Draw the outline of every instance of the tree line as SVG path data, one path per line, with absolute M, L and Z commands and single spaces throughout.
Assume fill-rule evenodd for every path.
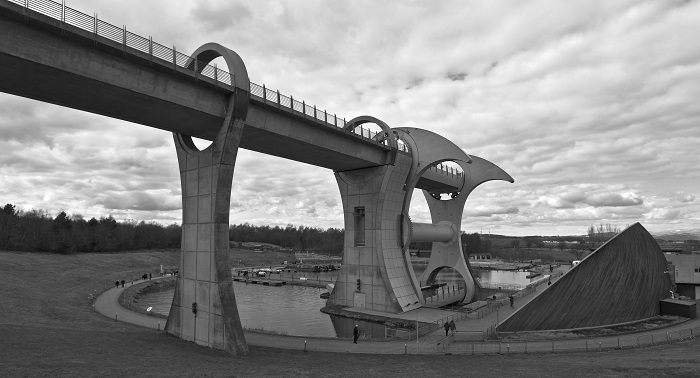
M 295 226 L 290 224 L 283 228 L 278 226 L 273 227 L 267 226 L 257 226 L 247 223 L 239 224 L 230 225 L 229 230 L 229 237 L 230 241 L 268 243 L 295 250 L 310 251 L 317 251 L 325 253 L 338 254 L 342 254 L 345 233 L 343 229 L 330 228 L 326 229 L 308 227 L 304 226 Z
M 79 214 L 68 215 L 64 210 L 52 218 L 45 210 L 33 210 L 26 211 L 18 210 L 13 204 L 6 204 L 0 212 L 0 250 L 53 252 L 65 254 L 79 252 L 111 252 L 142 249 L 179 248 L 181 239 L 181 227 L 177 223 L 165 227 L 155 222 L 117 221 L 111 216 L 86 220 Z

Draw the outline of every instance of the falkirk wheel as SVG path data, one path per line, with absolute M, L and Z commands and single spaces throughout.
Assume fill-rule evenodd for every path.
M 372 117 L 364 116 L 348 121 L 348 127 L 358 127 L 364 123 L 375 123 L 382 128 L 381 138 L 389 138 L 388 145 L 396 146 L 400 140 L 407 148 L 407 153 L 397 153 L 393 164 L 345 172 L 335 172 L 343 203 L 345 224 L 345 234 L 343 264 L 328 303 L 391 313 L 400 313 L 431 304 L 467 303 L 473 300 L 476 290 L 476 284 L 463 253 L 460 239 L 462 214 L 468 196 L 478 185 L 491 180 L 513 181 L 512 177 L 496 165 L 484 159 L 469 155 L 449 140 L 428 130 L 404 127 L 390 129 L 386 124 Z M 422 189 L 430 210 L 432 223 L 420 223 L 411 221 L 409 212 L 412 193 L 421 177 L 439 164 L 448 161 L 456 163 L 462 171 L 455 171 L 457 191 L 441 194 L 439 190 Z M 408 246 L 412 242 L 432 242 L 432 251 L 427 268 L 421 276 L 417 277 L 412 267 Z M 445 268 L 453 269 L 452 274 L 459 275 L 463 284 L 450 287 L 436 283 L 436 275 Z
M 346 123 L 346 128 L 353 129 L 367 123 L 376 124 L 383 130 L 373 138 L 389 147 L 390 153 L 383 165 L 334 173 L 342 196 L 345 226 L 343 265 L 328 303 L 394 313 L 415 309 L 428 302 L 420 280 L 430 282 L 441 269 L 453 268 L 466 284 L 447 291 L 450 301 L 470 302 L 475 292 L 475 284 L 463 255 L 460 240 L 460 225 L 464 204 L 470 192 L 481 183 L 491 180 L 513 181 L 509 175 L 492 163 L 466 153 L 447 139 L 429 131 L 415 128 L 390 128 L 375 117 L 361 116 Z M 173 133 L 181 177 L 183 212 L 180 270 L 171 307 L 165 329 L 169 334 L 198 344 L 238 355 L 249 354 L 237 307 L 229 264 L 228 231 L 230 200 L 234 169 L 250 101 L 250 83 L 245 65 L 235 52 L 215 43 L 208 43 L 196 50 L 187 68 L 199 71 L 208 63 L 220 56 L 224 59 L 234 77 L 234 91 L 229 98 L 224 121 L 217 136 L 209 147 L 200 151 L 188 135 Z M 463 170 L 449 177 L 442 174 L 441 179 L 452 181 L 450 199 L 442 201 L 440 191 L 423 189 L 430 208 L 433 224 L 411 222 L 409 214 L 411 195 L 422 176 L 439 164 L 447 161 L 455 162 Z M 412 268 L 408 246 L 411 241 L 433 242 L 432 254 L 427 269 L 421 278 L 416 276 Z M 194 64 L 194 59 L 204 64 Z

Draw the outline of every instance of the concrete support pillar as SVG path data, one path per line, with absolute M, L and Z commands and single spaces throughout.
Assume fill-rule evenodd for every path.
M 224 58 L 234 76 L 234 92 L 229 98 L 225 120 L 217 136 L 209 147 L 200 151 L 188 135 L 174 134 L 181 179 L 183 207 L 183 215 L 180 268 L 172 304 L 165 330 L 169 333 L 185 340 L 238 355 L 244 355 L 249 353 L 239 316 L 233 289 L 229 256 L 229 208 L 234 168 L 249 103 L 249 82 L 246 69 L 240 57 L 232 51 L 222 46 L 212 43 L 203 45 L 192 56 L 203 64 L 189 63 L 190 69 L 201 71 L 208 62 L 220 56 Z
M 400 241 L 400 234 L 402 215 L 402 204 L 407 193 L 404 185 L 412 163 L 412 156 L 403 154 L 397 154 L 397 142 L 393 133 L 386 124 L 373 117 L 361 116 L 346 123 L 348 130 L 369 122 L 379 125 L 383 132 L 376 137 L 391 148 L 384 166 L 335 173 L 343 204 L 345 224 L 345 235 L 343 263 L 333 291 L 327 303 L 392 313 L 396 313 L 419 307 L 419 297 L 412 284 L 410 261 L 406 261 Z
M 242 328 L 232 285 L 229 257 L 228 235 L 230 198 L 235 160 L 244 122 L 236 119 L 223 129 L 212 145 L 203 151 L 198 151 L 179 135 L 174 135 L 181 177 L 183 205 L 183 224 L 180 268 L 172 306 L 165 329 L 169 333 L 198 344 L 240 355 L 249 353 Z M 192 310 L 196 305 L 196 313 Z

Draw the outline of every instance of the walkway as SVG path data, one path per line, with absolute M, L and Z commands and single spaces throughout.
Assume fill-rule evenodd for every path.
M 361 340 L 355 345 L 348 339 L 322 338 L 279 335 L 244 331 L 248 345 L 285 349 L 348 353 L 391 354 L 427 354 L 444 353 L 446 344 L 449 351 L 455 353 L 471 353 L 476 345 L 476 353 L 522 352 L 522 346 L 518 347 L 523 342 L 506 342 L 448 343 L 436 344 L 444 338 L 444 330 L 440 329 L 432 333 L 421 337 L 416 341 L 389 341 L 385 342 Z M 144 281 L 136 281 L 132 283 L 126 283 L 124 288 L 111 288 L 97 298 L 94 305 L 96 311 L 112 319 L 140 326 L 162 331 L 165 325 L 165 319 L 134 312 L 123 307 L 117 302 L 124 289 Z M 585 350 L 584 344 L 592 350 L 600 345 L 604 348 L 612 348 L 618 340 L 618 336 L 587 339 L 565 340 L 555 340 L 557 351 L 566 350 Z M 700 334 L 700 315 L 696 318 L 672 327 L 627 335 L 621 337 L 649 340 L 652 334 L 656 335 L 677 332 L 691 328 L 697 329 L 695 335 Z M 417 317 L 420 322 L 432 322 L 454 312 L 447 310 L 421 308 L 416 312 L 410 311 L 397 317 L 413 320 Z M 481 319 L 467 319 L 456 322 L 458 331 L 473 330 L 483 331 L 496 323 L 496 312 Z M 524 351 L 552 351 L 551 342 L 527 342 Z M 516 300 L 514 309 L 504 306 L 499 312 L 499 318 L 503 319 L 526 302 L 527 298 Z M 371 311 L 351 308 L 347 310 L 367 313 L 375 313 Z M 655 343 L 663 341 L 657 336 Z M 643 346 L 649 342 L 641 342 Z

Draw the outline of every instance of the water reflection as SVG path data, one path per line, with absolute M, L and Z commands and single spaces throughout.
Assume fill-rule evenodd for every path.
M 279 332 L 289 335 L 302 336 L 336 337 L 335 328 L 328 315 L 319 311 L 325 304 L 325 300 L 320 298 L 321 291 L 315 287 L 296 286 L 290 285 L 279 287 L 233 282 L 234 290 L 241 323 L 245 328 Z M 167 316 L 173 296 L 174 289 L 166 292 L 149 294 L 139 299 L 139 306 L 144 307 L 153 306 L 153 311 Z
M 477 270 L 478 276 L 482 283 L 486 282 L 491 283 L 499 283 L 513 285 L 520 285 L 522 288 L 531 283 L 532 279 L 526 277 L 530 274 L 529 272 L 496 270 Z M 541 278 L 541 276 L 533 278 L 536 279 Z
M 354 325 L 359 324 L 363 337 L 382 340 L 386 338 L 386 327 L 381 324 L 325 314 L 319 310 L 325 306 L 326 300 L 319 297 L 323 290 L 313 287 L 290 285 L 279 287 L 233 282 L 241 324 L 248 329 L 258 329 L 296 336 L 329 337 L 351 338 Z M 479 278 L 484 282 L 506 283 L 524 285 L 530 283 L 527 272 L 499 271 L 478 270 Z M 168 315 L 174 290 L 145 295 L 139 298 L 138 305 L 143 308 L 153 307 L 153 312 Z M 447 270 L 439 279 L 456 284 L 461 283 L 461 276 L 457 277 Z

